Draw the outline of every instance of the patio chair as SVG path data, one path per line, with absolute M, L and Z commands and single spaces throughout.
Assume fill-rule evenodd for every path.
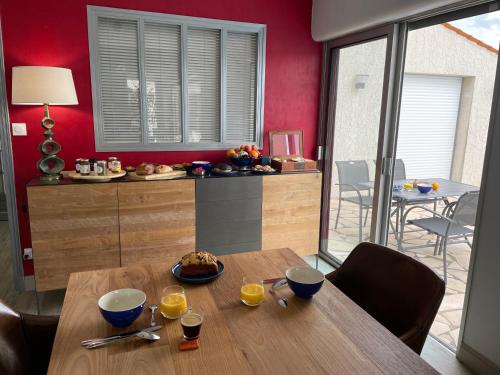
M 410 257 L 399 252 L 380 245 L 365 242 L 357 245 L 344 262 L 336 271 L 326 275 L 327 279 L 369 314 L 419 355 L 443 298 L 445 290 L 445 284 L 438 275 L 425 265 Z
M 369 182 L 369 176 L 368 165 L 365 160 L 355 160 L 351 161 L 335 161 L 338 171 L 339 199 L 335 225 L 335 229 L 337 229 L 342 201 L 350 202 L 359 206 L 359 241 L 362 242 L 363 213 L 363 209 L 366 209 L 364 224 L 365 226 L 368 216 L 368 212 L 372 207 L 372 203 L 371 188 L 366 186 L 359 185 L 360 183 Z M 355 193 L 355 195 L 351 195 L 345 196 L 345 193 Z M 366 192 L 366 194 L 361 193 Z
M 472 245 L 468 238 L 473 236 L 479 193 L 479 191 L 464 193 L 458 200 L 447 205 L 441 213 L 430 209 L 424 206 L 416 206 L 412 207 L 405 212 L 402 223 L 401 232 L 399 239 L 398 248 L 402 249 L 402 245 L 404 234 L 404 227 L 406 222 L 437 236 L 434 246 L 434 255 L 443 255 L 443 277 L 446 284 L 447 280 L 447 245 L 450 243 L 467 243 L 471 248 Z M 420 209 L 432 214 L 432 217 L 407 220 L 408 213 L 416 209 Z

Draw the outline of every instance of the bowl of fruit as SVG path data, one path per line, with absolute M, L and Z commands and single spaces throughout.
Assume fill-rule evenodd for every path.
M 239 167 L 248 167 L 252 165 L 255 160 L 259 158 L 261 154 L 256 145 L 243 145 L 239 147 L 241 148 L 229 149 L 226 154 L 228 156 L 232 163 Z

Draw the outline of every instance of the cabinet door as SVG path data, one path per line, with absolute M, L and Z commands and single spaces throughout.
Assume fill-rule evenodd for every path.
M 165 181 L 154 181 L 121 183 L 118 188 L 120 227 L 121 261 L 122 266 L 161 261 L 167 256 L 181 256 L 195 249 L 195 180 L 167 180 Z
M 321 197 L 321 173 L 302 173 L 300 174 L 290 174 L 267 176 L 263 176 L 262 241 L 262 250 L 267 250 L 279 248 L 290 248 L 299 255 L 317 254 L 319 247 L 320 211 Z
M 262 176 L 249 176 L 247 177 L 225 177 L 213 179 L 197 179 L 196 184 L 196 249 L 201 250 L 206 250 L 216 255 L 221 255 L 260 250 L 261 246 L 262 208 Z
M 36 287 L 37 291 L 43 291 L 66 288 L 70 273 L 105 268 L 120 267 L 120 261 L 117 183 L 92 184 L 28 187 L 28 193 L 30 224 L 32 241 Z

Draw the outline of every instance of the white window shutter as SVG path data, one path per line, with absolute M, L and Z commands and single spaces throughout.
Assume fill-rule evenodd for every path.
M 97 47 L 98 51 L 97 62 L 100 85 L 100 99 L 102 128 L 101 129 L 103 142 L 109 144 L 141 144 L 142 137 L 139 74 L 138 51 L 138 26 L 135 20 L 126 20 L 102 17 L 98 17 Z
M 201 28 L 189 28 L 187 38 L 187 64 L 188 96 L 187 114 L 188 122 L 187 130 L 188 142 L 194 143 L 205 142 L 220 142 L 220 92 L 221 70 L 220 30 L 207 29 Z
M 147 94 L 146 100 L 147 110 L 147 126 L 148 142 L 153 143 L 177 143 L 182 142 L 181 103 L 181 26 L 149 22 L 144 22 L 144 60 Z
M 226 63 L 226 125 L 224 138 L 225 142 L 256 142 L 256 87 L 257 83 L 256 79 L 257 71 L 257 33 L 227 32 L 226 54 L 227 58 Z

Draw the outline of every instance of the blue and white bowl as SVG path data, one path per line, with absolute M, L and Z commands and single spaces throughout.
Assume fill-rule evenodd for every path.
M 294 292 L 296 296 L 303 298 L 309 298 L 311 297 L 320 290 L 323 284 L 325 277 L 323 273 L 315 269 L 308 266 L 302 266 L 298 267 L 293 267 L 287 270 L 285 274 L 290 288 Z
M 425 194 L 429 193 L 432 189 L 432 185 L 428 183 L 421 183 L 417 184 L 417 189 L 418 189 L 420 193 Z
M 98 304 L 101 313 L 105 320 L 115 327 L 126 327 L 133 323 L 142 312 L 146 301 L 146 295 L 143 291 L 135 289 L 118 289 L 110 292 L 104 295 L 99 299 Z

